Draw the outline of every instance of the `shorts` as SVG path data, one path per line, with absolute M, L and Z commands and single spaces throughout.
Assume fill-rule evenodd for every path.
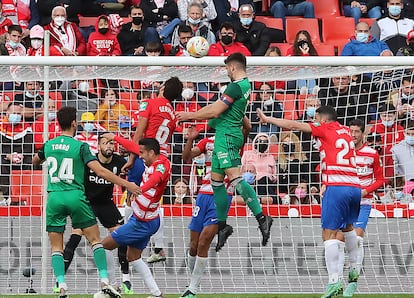
M 91 202 L 91 206 L 93 211 L 95 215 L 99 220 L 102 225 L 107 229 L 112 228 L 118 225 L 122 225 L 124 222 L 123 216 L 121 214 L 115 204 L 112 200 L 106 200 L 98 203 L 94 202 Z
M 354 222 L 353 227 L 362 229 L 365 231 L 368 221 L 371 209 L 372 209 L 372 206 L 369 204 L 362 204 L 364 205 L 360 205 L 360 210 L 358 218 L 356 222 Z
M 322 205 L 321 224 L 323 229 L 337 230 L 349 224 L 353 224 L 357 219 L 360 211 L 361 189 L 356 187 L 344 186 L 327 186 L 322 201 Z
M 240 150 L 243 145 L 244 141 L 241 132 L 237 134 L 224 134 L 216 135 L 214 143 L 214 147 L 212 155 L 212 172 L 218 173 L 224 175 L 226 169 L 237 167 L 241 166 Z
M 111 234 L 112 237 L 119 246 L 130 246 L 141 250 L 145 249 L 149 241 L 151 236 L 156 233 L 159 228 L 160 224 L 160 220 L 159 218 L 146 222 L 138 220 L 133 214 L 125 225 L 121 226 L 113 232 Z
M 67 222 L 67 216 L 70 216 L 72 223 L 72 227 L 75 228 L 82 229 L 90 227 L 97 224 L 95 215 L 93 212 L 89 202 L 87 199 L 83 190 L 66 190 L 68 191 L 49 192 L 46 208 L 46 232 L 52 232 L 63 233 Z

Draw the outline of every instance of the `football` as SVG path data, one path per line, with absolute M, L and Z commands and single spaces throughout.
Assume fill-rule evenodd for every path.
M 198 58 L 206 56 L 208 54 L 209 46 L 210 46 L 208 42 L 204 37 L 200 36 L 193 36 L 188 42 L 186 46 L 188 53 L 193 57 L 194 57 Z

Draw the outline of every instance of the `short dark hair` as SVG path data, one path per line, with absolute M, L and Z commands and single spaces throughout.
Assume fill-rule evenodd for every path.
M 11 25 L 8 29 L 8 33 L 10 34 L 14 31 L 16 31 L 20 33 L 18 34 L 22 34 L 22 32 L 23 32 L 21 27 L 18 25 Z
M 133 5 L 130 7 L 130 11 L 129 11 L 131 15 L 132 10 L 135 9 L 139 9 L 143 12 L 142 6 L 141 8 L 139 5 Z
M 180 81 L 178 77 L 171 77 L 171 78 L 164 82 L 164 89 L 163 96 L 170 101 L 180 98 L 183 89 L 183 85 L 181 81 Z
M 224 61 L 224 62 L 227 66 L 227 64 L 235 63 L 239 65 L 240 65 L 243 70 L 246 70 L 246 66 L 247 64 L 245 55 L 239 52 L 235 52 L 237 53 L 230 54 Z
M 163 49 L 163 45 L 158 41 L 150 41 L 146 43 L 144 47 L 146 52 L 158 52 L 162 53 Z
M 349 126 L 358 126 L 361 130 L 363 133 L 365 130 L 365 123 L 360 119 L 353 119 L 349 122 Z
M 57 116 L 58 122 L 62 130 L 67 130 L 71 128 L 72 122 L 76 120 L 77 113 L 76 108 L 67 106 L 64 106 L 66 107 L 62 107 L 57 113 Z
M 336 121 L 337 119 L 337 114 L 334 108 L 330 106 L 321 106 L 315 111 L 320 115 L 327 116 L 328 120 L 331 121 Z
M 191 33 L 193 35 L 194 33 L 190 26 L 184 24 L 180 24 L 178 27 L 177 32 L 179 36 L 182 33 Z
M 220 34 L 221 32 L 221 31 L 223 28 L 228 30 L 232 29 L 230 30 L 233 30 L 233 32 L 236 32 L 235 29 L 234 25 L 230 22 L 223 22 L 221 26 L 220 27 Z
M 158 141 L 154 138 L 144 138 L 139 141 L 139 145 L 145 147 L 145 150 L 153 150 L 156 155 L 159 155 L 160 153 L 160 145 Z
M 114 88 L 107 87 L 109 88 L 102 88 L 100 94 L 102 101 L 105 97 L 107 92 L 109 92 L 109 90 L 113 90 L 118 101 L 120 99 L 118 90 L 117 90 Z
M 386 103 L 388 104 L 384 104 L 380 107 L 379 112 L 382 113 L 396 113 L 396 109 L 394 105 L 390 103 Z

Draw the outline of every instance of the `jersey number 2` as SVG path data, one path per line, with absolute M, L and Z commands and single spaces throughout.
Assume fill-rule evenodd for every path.
M 336 148 L 339 149 L 343 149 L 337 153 L 337 164 L 344 165 L 348 165 L 350 164 L 355 166 L 355 157 L 351 157 L 348 159 L 344 157 L 348 155 L 348 154 L 350 150 L 354 150 L 355 146 L 353 142 L 348 143 L 346 140 L 342 139 L 338 139 L 335 144 Z
M 59 168 L 58 170 L 58 162 L 56 158 L 54 157 L 48 157 L 47 160 L 49 166 L 49 170 L 50 182 L 53 183 L 57 183 L 61 181 L 64 181 L 68 183 L 72 183 L 74 179 L 73 168 L 73 159 L 71 158 L 63 158 L 63 159 Z

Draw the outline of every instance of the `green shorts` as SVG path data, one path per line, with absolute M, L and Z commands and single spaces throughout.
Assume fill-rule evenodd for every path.
M 90 204 L 82 190 L 69 190 L 71 191 L 57 192 L 49 192 L 46 208 L 46 232 L 52 232 L 63 233 L 67 222 L 67 216 L 70 216 L 72 221 L 72 227 L 81 229 L 90 227 L 97 223 L 96 218 L 91 208 Z
M 226 169 L 237 167 L 241 166 L 240 150 L 244 142 L 242 134 L 240 130 L 240 133 L 231 134 L 227 133 L 223 134 L 216 134 L 214 144 L 214 149 L 212 155 L 212 171 L 219 174 L 224 175 Z

